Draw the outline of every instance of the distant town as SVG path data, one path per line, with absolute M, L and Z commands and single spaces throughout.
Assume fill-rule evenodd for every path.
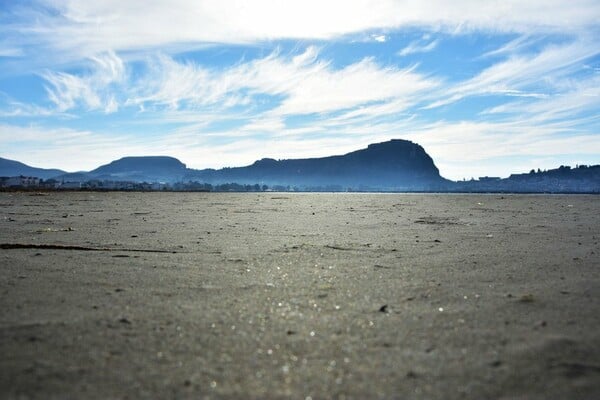
M 485 176 L 473 179 L 454 182 L 450 181 L 437 187 L 423 190 L 381 188 L 362 185 L 355 187 L 344 187 L 340 185 L 324 185 L 312 186 L 249 184 L 229 183 L 213 184 L 194 181 L 180 182 L 145 182 L 102 180 L 76 181 L 68 181 L 53 179 L 44 179 L 27 176 L 0 177 L 0 189 L 4 191 L 29 190 L 38 191 L 149 191 L 202 192 L 401 192 L 454 192 L 479 193 L 484 192 L 511 193 L 600 193 L 600 166 L 579 165 L 574 168 L 564 166 L 550 170 L 533 170 L 524 174 L 514 174 L 507 178 Z
M 215 185 L 197 182 L 177 182 L 173 183 L 155 182 L 150 183 L 146 182 L 122 181 L 100 180 L 92 180 L 83 182 L 75 181 L 61 181 L 54 179 L 41 179 L 36 177 L 20 176 L 13 177 L 0 177 L 0 188 L 4 190 L 23 190 L 72 191 L 76 190 L 85 191 L 184 191 L 207 192 L 213 191 L 224 192 L 248 192 L 271 191 L 288 191 L 293 189 L 289 187 L 279 186 L 271 188 L 265 185 L 243 185 L 234 183 Z

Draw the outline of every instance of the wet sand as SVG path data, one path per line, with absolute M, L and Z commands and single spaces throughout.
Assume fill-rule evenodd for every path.
M 600 399 L 600 196 L 581 196 L 337 194 L 76 193 L 25 194 L 0 192 L 0 398 L 227 398 L 364 399 L 368 398 L 479 399 Z

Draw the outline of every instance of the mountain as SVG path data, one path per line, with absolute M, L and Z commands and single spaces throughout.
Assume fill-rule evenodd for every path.
M 95 179 L 106 180 L 117 180 L 146 181 L 151 182 L 156 181 L 173 182 L 180 181 L 188 171 L 187 166 L 175 158 L 163 156 L 146 156 L 142 157 L 125 157 L 102 166 L 87 174 Z
M 86 173 L 65 174 L 58 177 L 59 180 L 70 181 L 78 181 L 82 182 L 92 180 L 124 181 L 145 182 L 176 182 L 181 181 L 188 171 L 187 167 L 176 158 L 164 156 L 142 156 L 140 157 L 125 157 L 111 162 Z
M 36 177 L 44 179 L 48 179 L 58 175 L 64 174 L 66 172 L 61 170 L 55 169 L 45 169 L 32 167 L 20 162 L 8 159 L 0 158 L 0 176 L 8 177 L 17 176 L 27 176 Z
M 19 162 L 0 158 L 0 176 L 34 176 L 44 179 L 54 178 L 60 182 L 116 181 L 125 182 L 162 182 L 181 190 L 210 189 L 211 185 L 218 190 L 237 190 L 249 185 L 259 188 L 265 185 L 276 190 L 287 190 L 291 188 L 310 191 L 314 190 L 343 191 L 347 190 L 396 191 L 483 192 L 505 192 L 600 193 L 600 165 L 570 167 L 564 166 L 546 171 L 532 171 L 528 173 L 514 174 L 507 178 L 483 177 L 476 180 L 454 182 L 442 178 L 432 159 L 421 146 L 409 141 L 396 139 L 385 142 L 372 144 L 365 148 L 342 155 L 317 158 L 276 160 L 271 158 L 264 158 L 244 167 L 199 170 L 191 169 L 175 158 L 163 156 L 125 157 L 87 172 L 67 173 L 63 171 L 34 168 Z M 85 187 L 110 187 L 92 184 Z M 197 182 L 190 185 L 184 182 Z
M 440 177 L 439 172 L 433 161 L 421 146 L 406 140 L 392 140 L 387 142 L 370 145 L 366 148 L 343 155 L 320 158 L 277 160 L 266 158 L 244 167 L 196 170 L 186 168 L 185 164 L 174 158 L 158 156 L 150 157 L 125 157 L 86 173 L 66 174 L 57 178 L 66 181 L 110 180 L 115 181 L 156 182 L 166 182 L 195 181 L 212 184 L 222 184 L 227 183 L 295 186 L 305 189 L 317 187 L 334 187 L 339 190 L 349 188 L 357 189 L 412 190 L 434 190 L 448 181 Z
M 420 145 L 404 140 L 392 140 L 383 143 L 371 144 L 366 148 L 343 155 L 320 158 L 277 160 L 267 158 L 260 160 L 249 166 L 216 170 L 210 169 L 189 172 L 185 178 L 215 184 L 233 182 L 244 184 L 290 185 L 299 187 L 336 186 L 343 188 L 374 188 L 388 190 L 433 190 L 448 182 L 439 175 L 439 171 L 431 158 Z

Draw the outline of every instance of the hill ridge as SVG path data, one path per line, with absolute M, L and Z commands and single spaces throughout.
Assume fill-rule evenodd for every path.
M 564 166 L 546 171 L 532 171 L 528 173 L 514 174 L 504 179 L 483 177 L 479 180 L 461 181 L 451 181 L 442 177 L 433 160 L 419 144 L 404 139 L 393 139 L 388 141 L 370 144 L 366 147 L 343 154 L 323 157 L 288 159 L 261 158 L 246 166 L 215 169 L 191 169 L 175 157 L 167 156 L 127 156 L 100 166 L 88 172 L 67 173 L 61 170 L 37 168 L 12 160 L 0 158 L 0 177 L 25 175 L 46 179 L 53 178 L 60 182 L 82 182 L 101 181 L 174 184 L 184 182 L 197 182 L 208 186 L 233 184 L 314 190 L 419 191 L 462 192 L 600 192 L 600 165 L 569 167 Z

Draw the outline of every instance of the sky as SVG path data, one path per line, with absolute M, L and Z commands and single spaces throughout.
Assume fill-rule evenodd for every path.
M 535 168 L 548 169 L 563 165 L 600 164 L 600 0 L 454 0 L 287 0 L 142 0 L 21 0 L 0 0 L 0 156 L 40 167 L 71 171 L 90 170 L 124 156 L 165 155 L 176 157 L 191 168 L 215 168 L 246 165 L 265 157 L 280 159 L 315 157 L 342 154 L 393 138 L 410 140 L 424 146 L 444 177 L 455 180 L 483 176 L 506 176 Z

